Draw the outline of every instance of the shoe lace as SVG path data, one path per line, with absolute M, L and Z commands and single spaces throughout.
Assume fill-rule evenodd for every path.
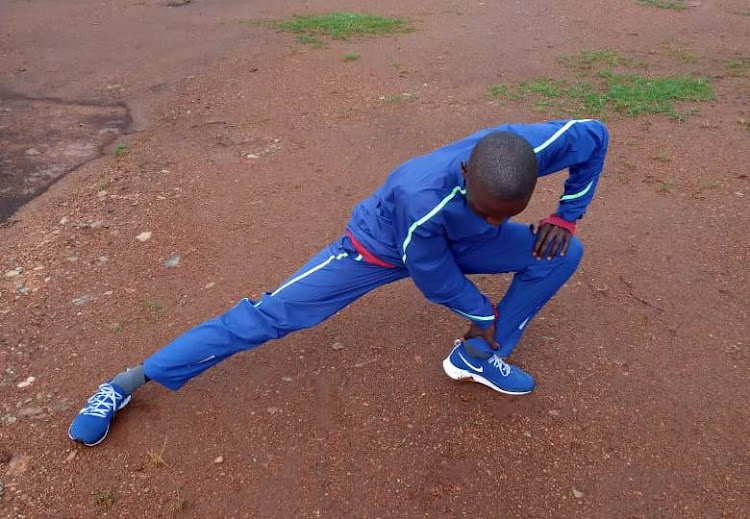
M 94 416 L 102 418 L 106 418 L 108 414 L 117 408 L 119 395 L 115 391 L 113 387 L 109 384 L 103 384 L 99 386 L 99 390 L 87 401 L 87 405 L 81 412 L 81 414 Z
M 511 370 L 511 366 L 505 362 L 502 358 L 495 354 L 487 360 L 491 363 L 490 364 L 499 370 L 502 376 L 508 376 Z

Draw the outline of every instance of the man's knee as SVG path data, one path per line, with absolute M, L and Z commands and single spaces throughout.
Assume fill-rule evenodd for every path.
M 565 256 L 567 262 L 577 266 L 583 256 L 584 248 L 581 240 L 574 236 L 571 239 L 568 249 Z

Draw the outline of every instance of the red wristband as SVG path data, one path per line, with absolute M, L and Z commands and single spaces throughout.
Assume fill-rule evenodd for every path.
M 540 225 L 548 224 L 563 228 L 569 231 L 572 236 L 575 232 L 576 222 L 572 222 L 565 220 L 557 215 L 558 214 L 554 214 L 540 221 Z

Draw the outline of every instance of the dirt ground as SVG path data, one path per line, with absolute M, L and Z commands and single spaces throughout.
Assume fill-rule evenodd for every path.
M 198 1 L 171 9 L 162 0 L 102 1 L 5 0 L 0 18 L 3 173 L 0 195 L 9 197 L 27 182 L 18 172 L 38 173 L 26 197 L 50 188 L 15 212 L 8 204 L 0 236 L 0 515 L 11 518 L 162 517 L 475 517 L 692 518 L 747 517 L 750 506 L 750 393 L 748 344 L 750 297 L 749 77 L 727 74 L 724 62 L 749 49 L 750 25 L 744 0 L 697 0 L 685 11 L 655 9 L 632 0 L 489 2 L 449 0 L 383 0 L 366 9 L 416 20 L 414 33 L 308 49 L 289 35 L 243 21 L 334 11 L 361 11 L 361 2 L 318 0 L 292 2 Z M 692 72 L 713 78 L 717 101 L 687 106 L 698 110 L 681 124 L 664 116 L 610 117 L 611 151 L 594 203 L 578 229 L 587 251 L 579 271 L 529 328 L 513 359 L 536 377 L 538 388 L 530 397 L 504 398 L 478 385 L 453 383 L 439 365 L 466 323 L 425 300 L 408 280 L 374 292 L 320 326 L 232 358 L 174 393 L 150 383 L 119 416 L 106 442 L 96 448 L 78 448 L 65 435 L 71 418 L 101 381 L 141 359 L 182 331 L 234 304 L 274 287 L 313 253 L 340 234 L 354 203 L 373 191 L 397 163 L 488 125 L 544 119 L 527 101 L 501 103 L 487 96 L 489 84 L 571 74 L 557 60 L 564 53 L 614 47 L 661 75 Z M 534 203 L 519 219 L 531 222 L 554 210 L 565 174 L 541 181 Z M 507 284 L 507 277 L 478 276 L 478 286 L 499 298 Z M 90 126 L 64 123 L 51 107 L 62 104 Z M 415 101 L 391 102 L 389 96 L 406 94 Z M 164 262 L 179 255 L 179 266 L 166 268 Z M 362 56 L 356 62 L 343 61 L 349 51 Z

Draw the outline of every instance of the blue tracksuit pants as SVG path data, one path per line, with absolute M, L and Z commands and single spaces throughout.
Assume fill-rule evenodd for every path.
M 321 251 L 273 292 L 266 293 L 257 301 L 243 299 L 230 310 L 191 329 L 149 357 L 144 361 L 145 375 L 174 391 L 210 367 L 238 352 L 254 348 L 272 339 L 278 339 L 293 331 L 309 328 L 321 322 L 373 289 L 409 276 L 405 268 L 385 268 L 367 263 L 354 249 L 348 237 L 344 236 Z M 549 260 L 538 260 L 531 255 L 535 238 L 527 225 L 507 221 L 494 237 L 481 242 L 458 244 L 451 249 L 459 268 L 466 274 L 516 273 L 509 289 L 498 305 L 499 318 L 496 324 L 496 338 L 502 348 L 500 353 L 504 356 L 510 354 L 520 339 L 526 325 L 576 270 L 583 253 L 581 242 L 574 237 L 566 255 Z

